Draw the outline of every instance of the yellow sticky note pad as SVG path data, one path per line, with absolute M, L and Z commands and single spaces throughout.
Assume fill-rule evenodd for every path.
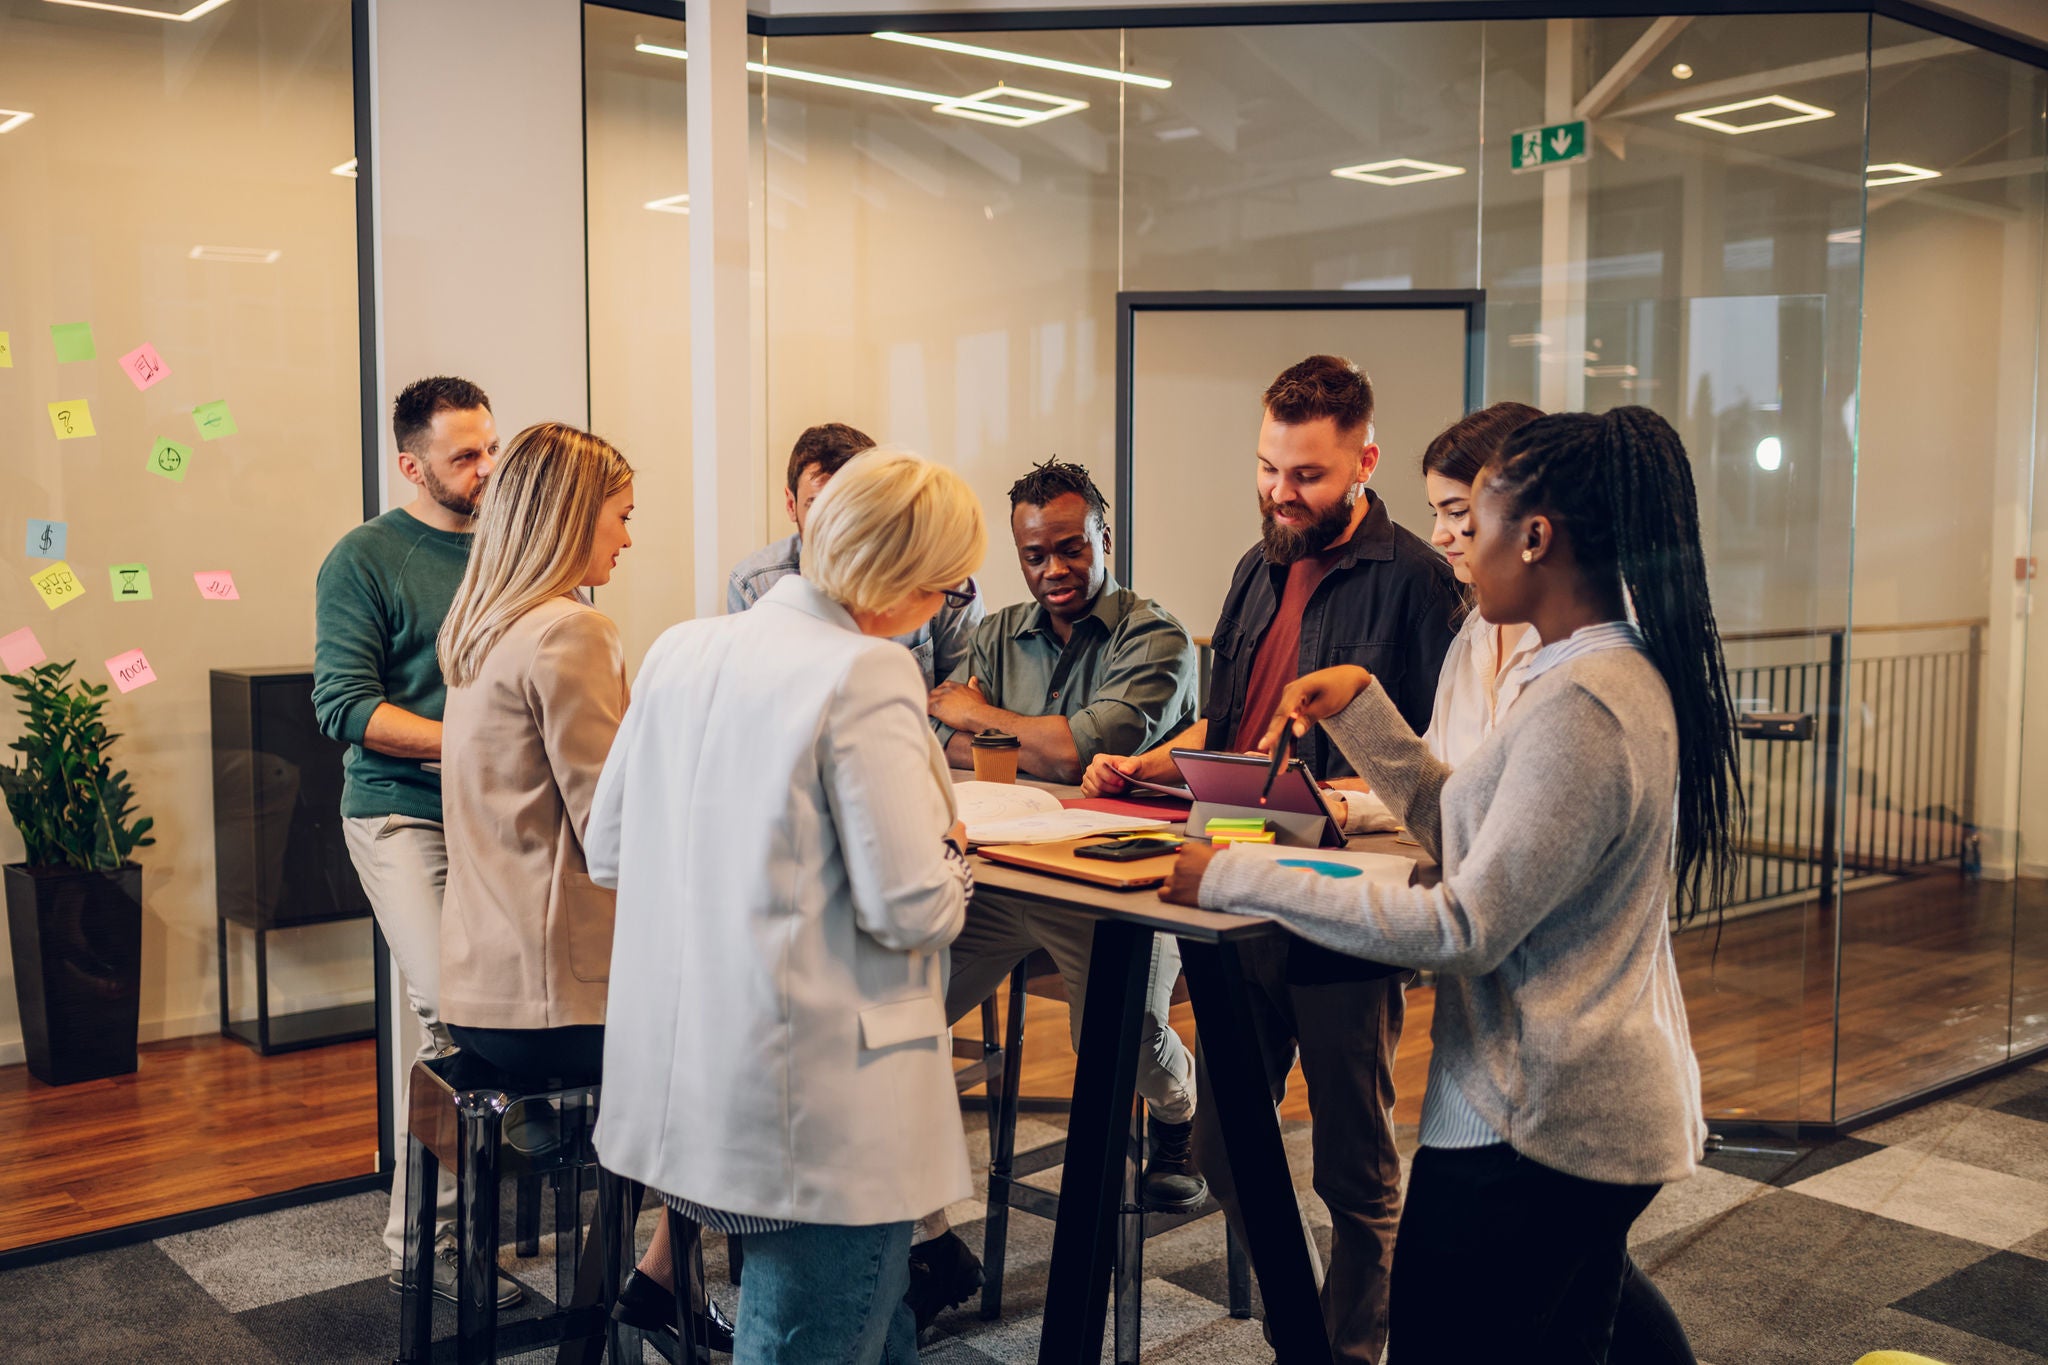
M 8 332 L 0 331 L 0 368 L 13 368 L 13 362 L 10 338 Z
M 48 408 L 53 429 L 58 439 L 71 439 L 96 435 L 88 405 L 85 400 L 71 400 L 49 403 Z
M 53 611 L 82 595 L 86 588 L 66 563 L 60 562 L 31 575 L 31 582 L 46 604 Z

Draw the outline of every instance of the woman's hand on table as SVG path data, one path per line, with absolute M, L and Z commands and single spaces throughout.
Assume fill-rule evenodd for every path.
M 1372 674 L 1359 666 L 1341 665 L 1308 674 L 1289 684 L 1282 694 L 1276 713 L 1259 744 L 1260 751 L 1270 753 L 1281 737 L 1282 728 L 1292 723 L 1296 738 L 1305 737 L 1315 723 L 1341 712 L 1372 683 Z
M 1200 909 L 1199 892 L 1202 879 L 1210 863 L 1220 850 L 1217 845 L 1190 839 L 1182 843 L 1169 879 L 1160 892 L 1161 898 L 1171 903 Z

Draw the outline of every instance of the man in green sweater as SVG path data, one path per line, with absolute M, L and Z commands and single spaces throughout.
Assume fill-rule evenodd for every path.
M 322 732 L 349 745 L 341 811 L 351 856 L 423 1028 L 417 1056 L 430 1059 L 453 1045 L 438 1017 L 440 918 L 447 859 L 438 771 L 446 690 L 436 654 L 436 639 L 468 562 L 474 513 L 498 455 L 499 442 L 488 398 L 478 386 L 459 378 L 433 377 L 410 384 L 395 401 L 393 419 L 399 470 L 418 490 L 412 502 L 350 530 L 330 553 L 317 576 L 314 708 Z M 439 1196 L 434 1292 L 455 1299 L 452 1227 L 456 1201 L 452 1176 L 444 1171 Z M 385 1236 L 396 1286 L 403 1254 L 406 1162 L 397 1163 Z M 500 1306 L 518 1302 L 518 1290 L 500 1279 Z

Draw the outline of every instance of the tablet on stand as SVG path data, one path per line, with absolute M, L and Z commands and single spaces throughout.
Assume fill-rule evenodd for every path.
M 1278 843 L 1299 847 L 1342 848 L 1346 842 L 1340 826 L 1331 818 L 1317 786 L 1299 759 L 1292 759 L 1274 780 L 1264 805 L 1259 800 L 1271 764 L 1267 757 L 1199 750 L 1176 749 L 1169 752 L 1195 800 L 1185 823 L 1190 834 L 1200 835 L 1211 818 L 1265 819 L 1272 823 Z

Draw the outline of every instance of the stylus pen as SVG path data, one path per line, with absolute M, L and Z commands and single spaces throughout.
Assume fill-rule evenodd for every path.
M 1261 806 L 1267 803 L 1273 784 L 1291 756 L 1295 740 L 1291 718 L 1282 728 L 1281 734 L 1275 744 L 1269 765 L 1268 774 L 1260 798 Z

